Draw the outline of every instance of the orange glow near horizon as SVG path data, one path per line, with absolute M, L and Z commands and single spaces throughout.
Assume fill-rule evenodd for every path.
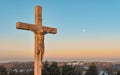
M 91 40 L 84 41 L 83 39 L 82 41 L 80 40 L 75 41 L 77 40 L 71 41 L 72 40 L 61 41 L 57 40 L 59 41 L 53 41 L 51 42 L 45 41 L 45 51 L 44 58 L 54 58 L 58 59 L 63 58 L 61 59 L 68 58 L 87 58 L 85 59 L 90 58 L 90 59 L 97 58 L 109 58 L 107 59 L 112 58 L 120 58 L 120 45 L 119 47 L 120 43 L 119 40 L 115 41 L 111 40 L 101 40 L 103 41 L 99 40 L 95 41 Z M 16 59 L 22 59 L 24 60 L 29 59 L 33 59 L 34 57 L 34 42 L 28 42 L 28 40 L 23 40 L 25 41 L 17 41 L 13 43 L 12 44 L 8 43 L 4 45 L 0 48 L 3 48 L 3 50 L 1 50 L 0 58 L 2 58 L 9 59 L 7 58 Z M 19 42 L 21 43 L 13 44 L 17 42 Z
M 55 52 L 50 51 L 46 51 L 45 56 L 48 57 L 74 57 L 72 58 L 77 57 L 84 57 L 82 58 L 87 57 L 89 57 L 100 58 L 98 57 L 103 58 L 113 58 L 118 57 L 116 58 L 120 57 L 120 53 L 119 55 L 120 51 L 118 50 L 114 50 L 116 51 L 111 50 L 107 51 L 109 50 L 78 50 L 80 51 L 76 50 L 78 51 L 74 50 L 74 52 L 72 51 L 65 51 L 61 50 L 63 51 L 53 51 Z

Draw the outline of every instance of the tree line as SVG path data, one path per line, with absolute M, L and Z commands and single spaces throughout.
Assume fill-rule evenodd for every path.
M 50 64 L 46 61 L 47 62 L 43 63 L 42 75 L 82 75 L 82 72 L 78 70 L 75 70 L 75 67 L 71 65 L 67 65 L 65 64 L 61 66 L 60 65 L 59 67 L 57 62 L 54 62 Z M 0 66 L 0 75 L 34 75 L 34 71 L 28 71 L 30 72 L 25 71 L 21 72 L 16 72 L 11 70 L 10 72 L 7 72 L 7 69 L 2 66 Z M 99 75 L 99 73 L 95 64 L 93 63 L 90 65 L 89 66 L 88 70 L 85 71 L 87 72 L 83 75 Z M 116 75 L 120 75 L 120 71 L 118 71 Z M 106 75 L 104 73 L 101 75 Z

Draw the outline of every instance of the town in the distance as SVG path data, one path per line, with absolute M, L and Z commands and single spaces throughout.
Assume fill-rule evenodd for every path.
M 118 62 L 103 62 L 95 61 L 97 62 L 79 61 L 64 62 L 50 61 L 45 61 L 43 62 L 42 75 L 120 75 L 120 63 Z M 0 63 L 0 75 L 33 75 L 34 73 L 34 62 L 30 61 L 32 62 L 23 62 L 13 61 L 15 62 Z

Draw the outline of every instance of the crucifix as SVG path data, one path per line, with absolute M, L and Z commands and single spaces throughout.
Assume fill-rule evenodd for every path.
M 42 26 L 42 7 L 38 6 L 36 6 L 35 9 L 35 24 L 31 24 L 19 22 L 16 23 L 16 28 L 19 29 L 27 30 L 32 31 L 35 35 L 34 36 L 35 40 L 35 44 L 34 59 L 34 75 L 42 75 L 42 61 L 44 53 L 44 35 L 48 33 L 55 34 L 57 33 L 57 29 L 55 28 L 48 27 Z

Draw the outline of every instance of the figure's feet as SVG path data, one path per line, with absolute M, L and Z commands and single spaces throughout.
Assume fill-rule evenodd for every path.
M 43 67 L 43 64 L 41 62 L 39 66 L 42 67 Z

